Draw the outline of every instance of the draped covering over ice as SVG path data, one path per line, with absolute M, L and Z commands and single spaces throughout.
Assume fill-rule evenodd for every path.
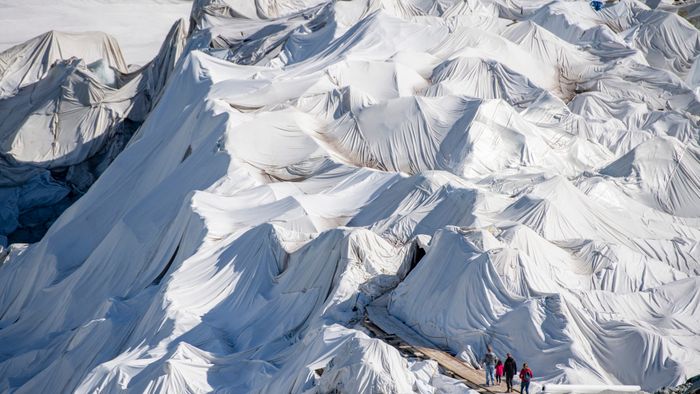
M 318 0 L 196 0 L 188 23 L 176 22 L 154 60 L 139 70 L 126 70 L 116 41 L 105 35 L 48 33 L 0 54 L 0 237 L 57 218 L 39 241 L 28 245 L 0 242 L 0 392 L 90 392 L 421 393 L 469 392 L 466 386 L 441 374 L 434 362 L 409 359 L 361 328 L 365 307 L 381 296 L 389 298 L 388 311 L 434 344 L 476 363 L 489 344 L 502 357 L 507 351 L 534 369 L 534 383 L 638 385 L 647 391 L 677 384 L 700 372 L 700 116 L 698 31 L 668 4 L 656 10 L 637 0 L 621 0 L 596 12 L 585 1 L 513 0 L 358 0 L 333 2 Z
M 134 72 L 128 72 L 118 45 L 114 39 L 102 33 L 71 34 L 50 32 L 0 53 L 0 194 L 17 196 L 18 201 L 0 206 L 0 215 L 6 220 L 0 226 L 0 235 L 27 241 L 37 238 L 45 225 L 87 189 L 121 150 L 151 109 L 184 48 L 187 26 L 182 20 L 174 24 L 159 53 L 149 64 Z

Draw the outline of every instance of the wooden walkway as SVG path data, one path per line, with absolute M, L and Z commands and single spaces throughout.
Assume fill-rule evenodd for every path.
M 431 343 L 402 322 L 389 314 L 387 310 L 386 299 L 381 299 L 367 307 L 367 316 L 363 323 L 375 336 L 393 346 L 404 354 L 424 359 L 432 359 L 445 369 L 452 377 L 462 380 L 469 387 L 481 393 L 506 393 L 505 381 L 496 386 L 484 386 L 485 376 L 483 370 L 476 370 L 448 353 L 438 349 Z M 515 393 L 520 391 L 514 389 Z

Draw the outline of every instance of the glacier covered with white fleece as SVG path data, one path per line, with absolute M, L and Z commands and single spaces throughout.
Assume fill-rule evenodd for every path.
M 0 217 L 0 232 L 58 198 L 71 183 L 56 183 L 57 169 L 82 166 L 111 147 L 113 154 L 85 185 L 87 192 L 60 215 L 38 243 L 0 245 L 0 392 L 138 392 L 445 393 L 470 392 L 465 386 L 441 374 L 434 362 L 411 360 L 361 328 L 365 306 L 388 293 L 388 311 L 437 346 L 475 362 L 490 344 L 500 356 L 510 352 L 533 368 L 536 383 L 633 384 L 649 391 L 679 383 L 700 372 L 700 98 L 693 74 L 700 56 L 697 30 L 678 15 L 631 0 L 622 0 L 597 13 L 583 1 L 468 0 L 360 0 L 329 2 L 318 0 L 196 0 L 189 21 L 176 22 L 153 62 L 137 70 L 127 70 L 117 43 L 110 36 L 84 35 L 85 47 L 66 44 L 63 33 L 49 33 L 0 54 L 0 170 Z M 131 140 L 117 143 L 111 130 L 131 120 L 140 124 Z M 59 45 L 68 50 L 58 56 L 50 49 Z

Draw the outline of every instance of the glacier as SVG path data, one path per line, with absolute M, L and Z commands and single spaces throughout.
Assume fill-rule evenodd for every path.
M 105 32 L 47 31 L 32 38 L 21 36 L 0 54 L 0 392 L 151 393 L 470 393 L 468 387 L 443 373 L 434 361 L 408 358 L 361 326 L 367 305 L 382 297 L 389 312 L 432 343 L 476 366 L 487 346 L 531 365 L 535 384 L 639 385 L 646 392 L 680 384 L 700 373 L 700 36 L 697 26 L 700 5 L 662 1 L 618 0 L 596 13 L 585 0 L 221 0 L 118 2 L 88 1 L 86 14 L 116 7 L 104 27 Z M 167 9 L 142 37 L 126 28 L 129 16 Z M 16 22 L 30 16 L 38 2 L 9 7 Z M 50 6 L 69 14 L 74 0 Z

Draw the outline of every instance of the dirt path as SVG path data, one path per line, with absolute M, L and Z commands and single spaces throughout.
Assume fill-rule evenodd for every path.
M 495 386 L 483 386 L 485 379 L 484 371 L 475 369 L 448 353 L 439 349 L 402 322 L 389 314 L 386 308 L 386 304 L 380 301 L 367 307 L 367 317 L 363 323 L 374 335 L 400 350 L 404 354 L 411 355 L 421 358 L 434 360 L 454 377 L 464 381 L 467 386 L 482 393 L 507 393 L 505 382 Z

